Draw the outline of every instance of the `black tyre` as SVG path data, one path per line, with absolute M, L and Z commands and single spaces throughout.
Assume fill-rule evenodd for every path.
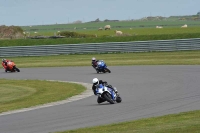
M 112 72 L 107 68 L 106 67 L 106 71 L 110 73 Z
M 113 102 L 111 95 L 109 93 L 105 93 L 104 96 L 104 97 L 106 100 L 107 101 L 111 104 L 114 104 L 114 100 Z
M 16 67 L 14 67 L 14 70 L 18 72 L 20 72 L 20 70 Z
M 14 69 L 18 72 L 20 72 L 20 70 L 18 68 Z
M 120 98 L 119 95 L 116 99 L 117 104 L 118 103 L 122 102 L 121 96 Z

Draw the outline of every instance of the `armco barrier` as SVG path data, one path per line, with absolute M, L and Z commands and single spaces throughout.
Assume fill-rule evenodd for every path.
M 195 38 L 193 39 L 182 39 L 166 40 L 146 41 L 123 42 L 100 43 L 77 44 L 64 44 L 50 45 L 30 46 L 24 46 L 4 47 L 0 47 L 0 57 L 7 57 L 26 56 L 41 56 L 52 55 L 67 54 L 71 54 L 92 53 L 99 53 L 126 52 L 141 52 L 162 51 L 173 51 L 194 50 L 200 50 L 200 38 Z

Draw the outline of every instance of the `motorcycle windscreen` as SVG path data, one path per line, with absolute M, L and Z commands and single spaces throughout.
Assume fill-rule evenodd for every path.
M 99 68 L 104 68 L 105 67 L 105 63 L 102 61 L 101 61 L 97 63 Z

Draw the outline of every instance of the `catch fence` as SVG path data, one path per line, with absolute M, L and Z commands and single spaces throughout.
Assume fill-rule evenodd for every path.
M 126 52 L 143 52 L 164 51 L 175 51 L 196 50 L 200 50 L 200 38 L 194 38 L 192 39 L 184 39 L 164 40 L 144 41 L 124 42 L 119 42 L 101 43 L 97 43 L 77 44 L 66 44 L 48 45 L 28 46 L 22 46 L 4 47 L 0 47 L 0 57 L 7 57 L 28 56 L 45 56 L 50 55 L 71 54 L 77 54 L 98 53 L 105 53 Z

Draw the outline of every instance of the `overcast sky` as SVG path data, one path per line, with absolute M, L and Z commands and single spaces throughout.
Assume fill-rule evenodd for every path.
M 59 23 L 57 24 L 63 23 L 74 22 L 72 21 L 80 20 L 84 22 L 92 21 L 98 18 L 101 20 L 110 19 L 124 20 L 127 19 L 138 19 L 143 17 L 152 16 L 166 16 L 164 17 L 179 15 L 193 15 L 200 11 L 200 0 L 0 0 L 0 25 L 8 25 L 6 26 L 15 25 L 21 26 L 30 25 L 52 24 Z

